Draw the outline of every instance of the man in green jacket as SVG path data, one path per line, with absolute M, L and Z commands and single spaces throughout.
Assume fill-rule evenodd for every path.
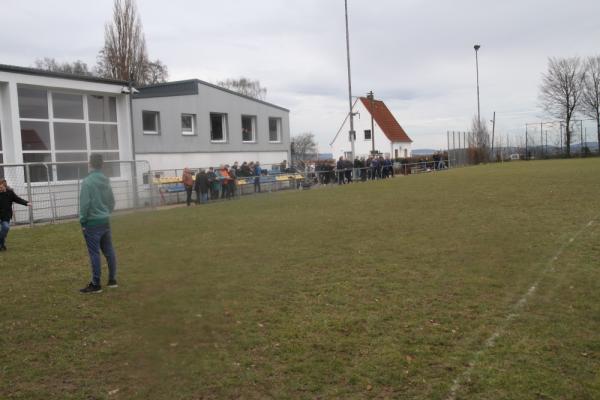
M 91 154 L 89 163 L 91 171 L 87 177 L 82 182 L 80 194 L 80 220 L 90 259 L 92 274 L 91 282 L 79 291 L 83 293 L 98 293 L 102 291 L 100 280 L 101 276 L 101 263 L 100 250 L 104 255 L 107 261 L 109 273 L 108 288 L 114 288 L 118 287 L 116 279 L 117 265 L 115 252 L 112 244 L 110 224 L 110 214 L 114 210 L 115 202 L 109 179 L 102 172 L 103 160 L 101 154 Z

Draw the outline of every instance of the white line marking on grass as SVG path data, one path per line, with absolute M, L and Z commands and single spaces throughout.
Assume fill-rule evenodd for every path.
M 549 272 L 553 272 L 555 268 L 554 264 L 569 245 L 582 233 L 589 227 L 593 225 L 594 221 L 600 216 L 596 216 L 579 230 L 575 235 L 562 245 L 554 256 L 550 258 L 545 267 L 540 273 L 534 284 L 522 296 L 513 306 L 511 312 L 507 315 L 494 333 L 489 337 L 485 341 L 482 348 L 475 353 L 468 365 L 467 369 L 460 375 L 454 379 L 446 400 L 455 400 L 458 392 L 461 388 L 464 381 L 469 382 L 473 371 L 484 354 L 486 350 L 494 347 L 497 339 L 503 335 L 511 321 L 519 316 L 520 312 L 527 303 L 529 299 L 535 292 L 544 275 Z

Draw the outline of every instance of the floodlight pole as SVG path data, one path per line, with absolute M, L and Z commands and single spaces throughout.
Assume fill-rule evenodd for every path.
M 354 161 L 355 155 L 355 136 L 353 116 L 352 98 L 351 75 L 350 53 L 349 38 L 348 15 L 348 11 L 347 0 L 344 0 L 345 6 L 345 15 L 346 37 L 347 62 L 348 80 L 348 85 L 349 113 L 350 129 L 349 136 L 351 143 L 351 161 Z
M 481 129 L 480 105 L 480 96 L 479 81 L 478 60 L 478 50 L 479 50 L 481 46 L 477 43 L 474 47 L 476 59 L 476 67 L 477 87 L 477 99 L 478 125 L 478 129 Z

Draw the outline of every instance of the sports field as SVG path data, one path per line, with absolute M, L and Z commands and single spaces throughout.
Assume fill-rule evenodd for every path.
M 10 251 L 0 254 L 0 399 L 316 399 L 340 398 L 473 399 L 600 399 L 600 159 L 511 162 L 324 189 L 266 194 L 218 204 L 115 216 L 112 230 L 120 262 L 119 288 L 84 296 L 77 291 L 89 281 L 87 253 L 77 223 L 12 230 L 7 245 Z

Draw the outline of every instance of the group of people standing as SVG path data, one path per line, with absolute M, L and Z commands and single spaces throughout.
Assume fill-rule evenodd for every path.
M 189 207 L 192 202 L 192 193 L 196 192 L 196 204 L 205 203 L 211 200 L 226 199 L 231 200 L 236 196 L 237 178 L 243 178 L 254 177 L 254 192 L 261 192 L 260 177 L 266 171 L 261 167 L 259 162 L 243 162 L 241 166 L 236 161 L 232 166 L 226 165 L 222 165 L 217 168 L 199 169 L 194 178 L 192 170 L 186 167 L 183 172 L 182 180 L 186 193 L 186 203 Z
M 343 184 L 352 183 L 353 178 L 363 181 L 378 179 L 384 179 L 394 177 L 393 161 L 389 157 L 377 156 L 370 156 L 365 159 L 364 157 L 356 158 L 353 162 L 344 158 L 341 155 L 336 164 L 337 180 L 338 184 Z

